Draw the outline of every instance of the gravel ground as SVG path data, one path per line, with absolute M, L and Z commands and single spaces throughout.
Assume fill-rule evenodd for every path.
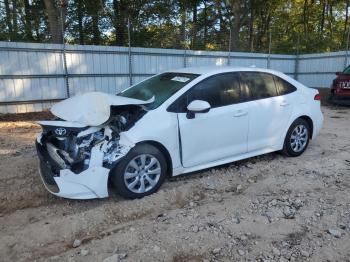
M 0 261 L 201 261 L 350 261 L 350 109 L 322 107 L 326 121 L 319 137 L 311 142 L 307 151 L 299 158 L 287 158 L 277 153 L 269 154 L 176 178 L 168 179 L 157 193 L 139 200 L 123 200 L 111 191 L 111 197 L 107 199 L 82 201 L 67 200 L 54 197 L 44 189 L 37 171 L 37 158 L 33 143 L 35 135 L 40 129 L 34 124 L 21 119 L 16 122 L 1 121 L 0 127 Z

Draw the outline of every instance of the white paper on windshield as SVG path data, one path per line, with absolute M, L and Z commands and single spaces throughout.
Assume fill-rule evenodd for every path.
M 174 81 L 183 82 L 184 83 L 190 80 L 190 78 L 178 76 L 173 77 L 171 80 Z

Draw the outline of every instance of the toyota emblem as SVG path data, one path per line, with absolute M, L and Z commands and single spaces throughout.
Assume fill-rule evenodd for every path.
M 65 128 L 59 127 L 61 128 L 56 128 L 54 132 L 55 132 L 55 134 L 59 136 L 63 136 L 66 135 L 67 132 Z

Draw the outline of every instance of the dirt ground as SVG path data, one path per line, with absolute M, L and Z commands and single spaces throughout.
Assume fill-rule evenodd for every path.
M 287 158 L 277 153 L 270 154 L 176 178 L 168 179 L 157 193 L 139 200 L 123 200 L 111 191 L 109 199 L 81 201 L 68 200 L 55 197 L 46 191 L 38 175 L 36 153 L 33 144 L 35 136 L 40 130 L 38 126 L 21 118 L 14 122 L 3 119 L 0 123 L 0 261 L 201 261 L 350 261 L 350 108 L 322 107 L 326 121 L 319 137 L 311 142 L 306 152 L 298 158 Z

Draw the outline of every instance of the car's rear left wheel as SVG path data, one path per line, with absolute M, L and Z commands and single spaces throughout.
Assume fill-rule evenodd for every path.
M 289 129 L 285 138 L 284 145 L 282 152 L 286 155 L 288 156 L 295 157 L 301 155 L 306 149 L 309 143 L 310 135 L 310 128 L 308 122 L 301 118 L 297 118 L 292 124 Z
M 111 180 L 118 193 L 123 197 L 131 199 L 140 198 L 153 193 L 159 189 L 164 180 L 166 175 L 167 165 L 166 161 L 162 153 L 155 147 L 149 144 L 139 144 L 134 147 L 118 164 L 111 172 Z

